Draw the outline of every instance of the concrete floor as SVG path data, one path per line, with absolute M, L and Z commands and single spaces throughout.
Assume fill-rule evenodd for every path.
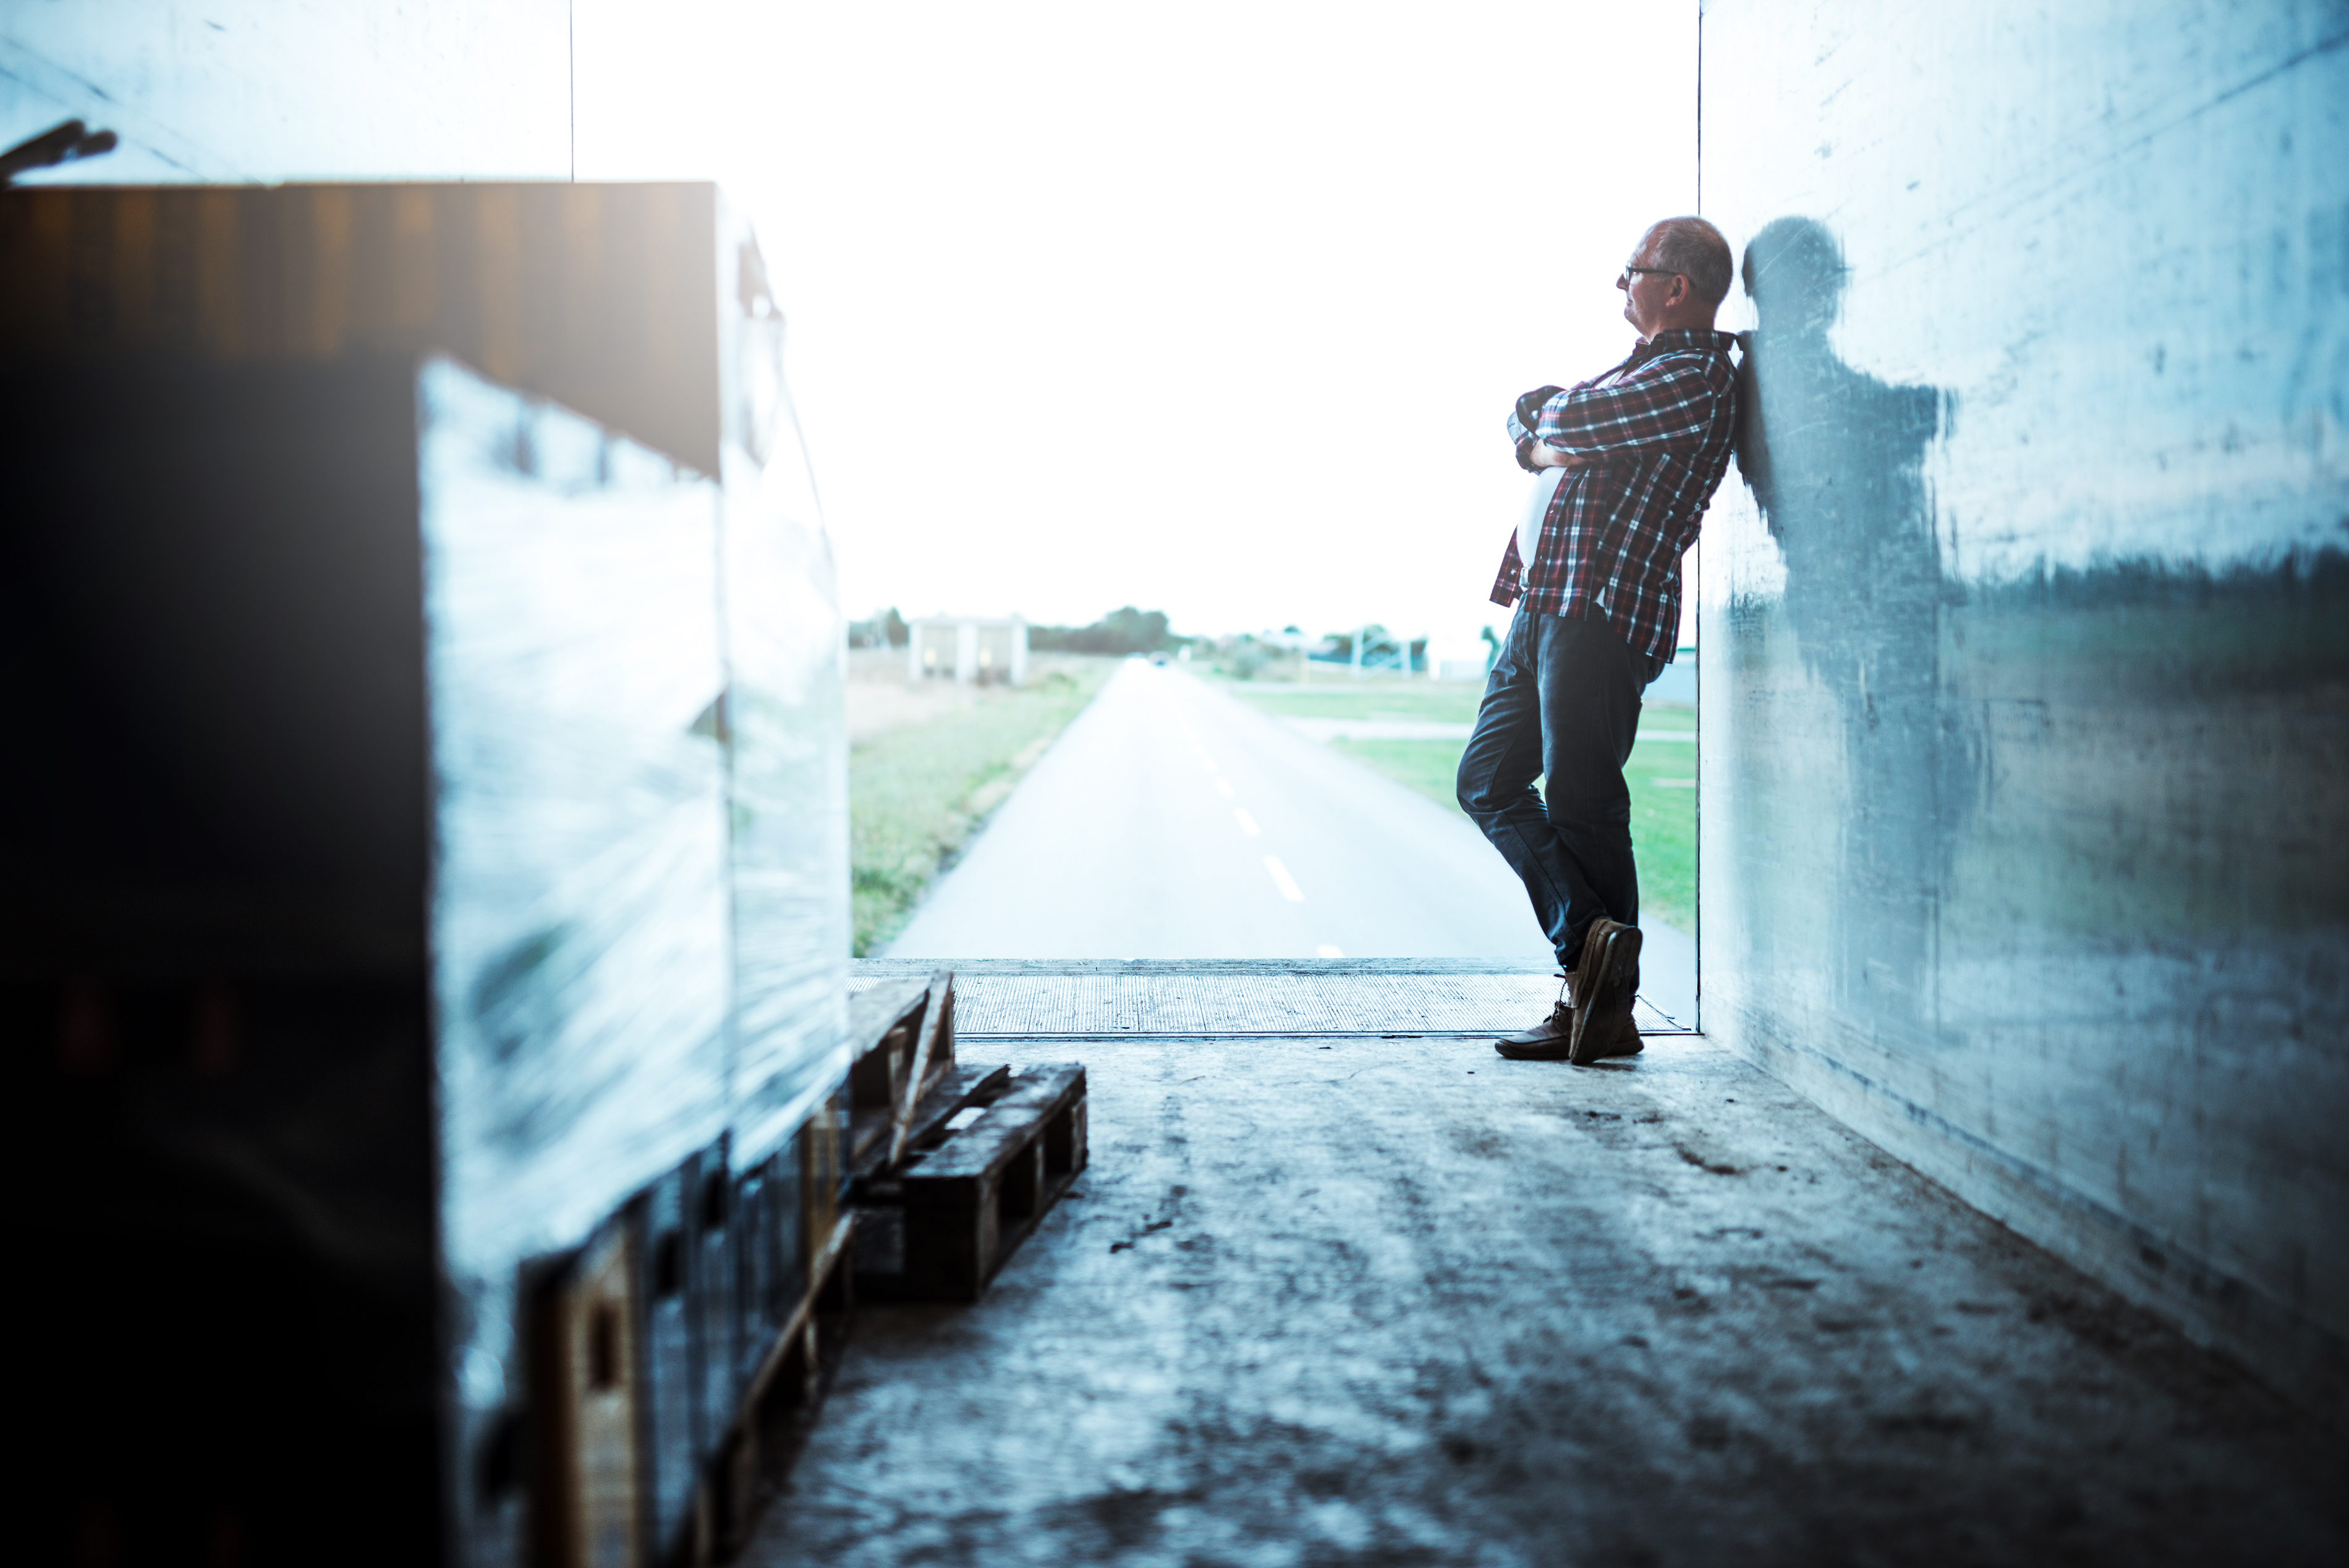
M 1090 1066 L 1092 1167 L 977 1307 L 864 1311 L 819 1426 L 746 1560 L 752 1564 L 1506 1564 L 2050 1563 L 2336 1563 L 2349 1560 L 2349 1456 L 2343 1440 L 2219 1359 L 1968 1209 L 1701 1038 L 1661 1038 L 1637 1061 L 1589 1069 L 1504 1062 L 1475 1040 L 1132 1040 L 1038 1047 Z

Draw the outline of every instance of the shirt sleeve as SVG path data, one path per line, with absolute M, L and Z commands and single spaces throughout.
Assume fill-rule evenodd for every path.
M 1592 457 L 1665 451 L 1692 451 L 1703 446 L 1724 403 L 1702 357 L 1668 354 L 1656 358 L 1612 386 L 1582 386 L 1555 396 L 1542 407 L 1534 438 L 1564 456 Z
M 1520 594 L 1519 579 L 1522 562 L 1513 530 L 1489 602 L 1505 606 L 1513 604 Z
M 1506 422 L 1506 427 L 1519 467 L 1528 472 L 1537 472 L 1530 459 L 1530 449 L 1533 439 L 1532 426 L 1538 419 L 1540 409 L 1551 398 L 1566 389 L 1551 384 L 1530 390 L 1516 400 Z

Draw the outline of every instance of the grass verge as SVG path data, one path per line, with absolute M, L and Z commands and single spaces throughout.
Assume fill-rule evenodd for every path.
M 1639 741 L 1625 771 L 1631 798 L 1631 824 L 1642 911 L 1686 932 L 1694 931 L 1696 865 L 1695 748 L 1687 741 Z M 1380 718 L 1473 722 L 1482 688 L 1470 686 L 1365 682 L 1358 686 L 1298 686 L 1294 685 L 1217 680 L 1216 687 L 1275 717 Z M 1328 742 L 1334 748 L 1455 811 L 1455 779 L 1463 744 L 1453 740 L 1340 739 Z M 1686 731 L 1695 728 L 1693 707 L 1650 703 L 1641 710 L 1641 731 Z
M 854 954 L 865 957 L 895 937 L 930 882 L 951 864 L 971 835 L 1115 671 L 1116 659 L 1058 659 L 1022 688 L 995 687 L 957 694 L 964 699 L 912 718 L 855 745 L 849 756 Z M 852 720 L 858 690 L 851 684 Z

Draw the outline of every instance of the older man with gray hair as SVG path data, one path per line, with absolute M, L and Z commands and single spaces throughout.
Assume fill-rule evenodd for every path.
M 1680 622 L 1682 562 L 1729 461 L 1738 404 L 1731 337 L 1712 325 L 1734 275 L 1733 255 L 1722 233 L 1701 217 L 1674 217 L 1650 227 L 1616 282 L 1640 343 L 1620 365 L 1571 387 L 1544 387 L 1519 398 L 1508 422 L 1520 465 L 1537 476 L 1525 517 L 1506 552 L 1492 601 L 1517 606 L 1492 671 L 1457 777 L 1458 799 L 1521 878 L 1567 982 L 1549 1016 L 1531 1029 L 1495 1041 L 1503 1057 L 1587 1063 L 1641 1049 L 1630 1009 L 1639 981 L 1638 892 L 1624 769 L 1635 738 L 1641 693 L 1674 655 Z M 1547 799 L 1532 786 L 1547 774 Z

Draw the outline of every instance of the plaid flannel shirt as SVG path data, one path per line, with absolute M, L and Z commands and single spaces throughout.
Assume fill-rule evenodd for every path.
M 1512 436 L 1543 443 L 1563 455 L 1600 460 L 1570 469 L 1549 506 L 1526 584 L 1519 586 L 1523 562 L 1513 533 L 1492 594 L 1492 602 L 1507 606 L 1524 595 L 1527 612 L 1599 618 L 1637 652 L 1669 664 L 1676 649 L 1680 618 L 1682 558 L 1697 537 L 1702 513 L 1726 471 L 1736 421 L 1737 387 L 1729 350 L 1736 339 L 1718 331 L 1677 330 L 1661 333 L 1605 375 L 1547 397 L 1530 432 L 1512 415 Z

